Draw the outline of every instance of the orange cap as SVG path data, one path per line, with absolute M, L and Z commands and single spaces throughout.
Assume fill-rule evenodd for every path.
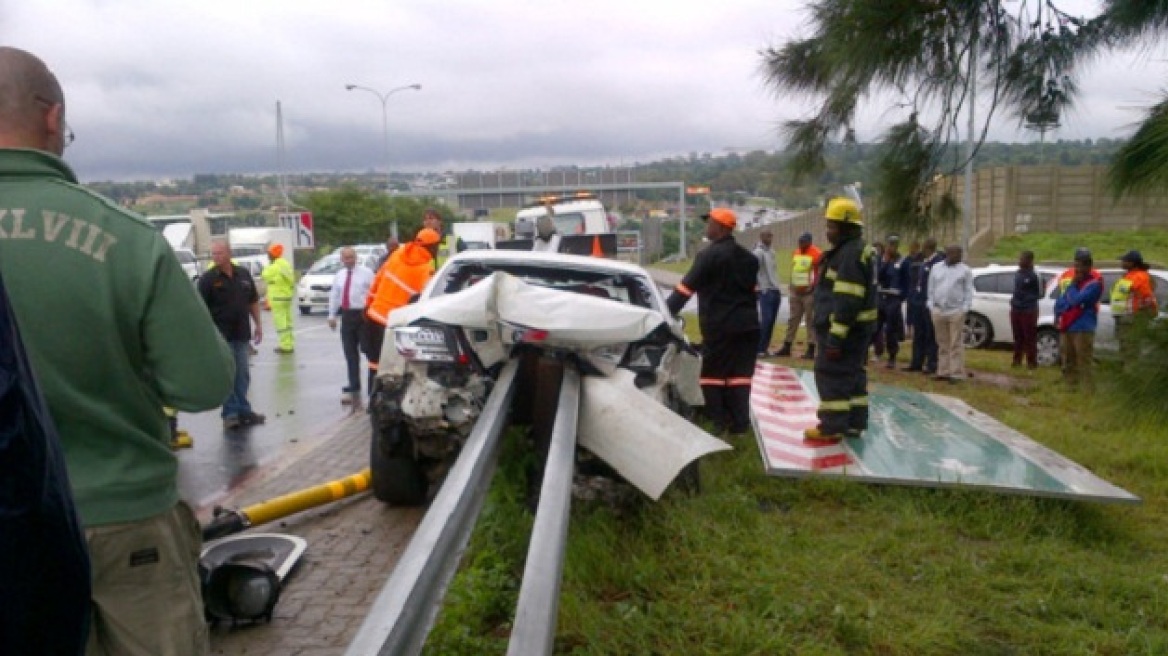
M 271 257 L 276 258 L 281 257 L 283 253 L 283 246 L 277 243 L 271 245 L 268 249 L 268 253 Z
M 736 215 L 732 210 L 724 208 L 714 208 L 709 213 L 702 216 L 703 220 L 710 219 L 723 226 L 732 229 L 736 227 L 737 222 Z
M 424 246 L 429 246 L 437 244 L 441 241 L 441 237 L 438 232 L 430 228 L 423 228 L 417 233 L 416 242 Z

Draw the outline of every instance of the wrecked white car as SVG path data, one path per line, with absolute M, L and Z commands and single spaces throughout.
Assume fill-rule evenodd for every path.
M 470 433 L 505 361 L 520 359 L 520 371 L 510 423 L 531 425 L 534 436 L 551 430 L 562 367 L 568 361 L 583 373 L 578 439 L 582 460 L 598 458 L 654 500 L 696 457 L 729 447 L 681 418 L 703 401 L 699 385 L 700 358 L 685 339 L 681 321 L 670 316 L 660 290 L 641 267 L 613 260 L 558 254 L 511 251 L 473 251 L 456 255 L 433 277 L 416 302 L 391 313 L 370 408 L 373 426 L 371 462 L 375 495 L 382 501 L 410 506 L 424 503 L 433 484 L 440 480 Z M 537 456 L 547 448 L 536 438 Z

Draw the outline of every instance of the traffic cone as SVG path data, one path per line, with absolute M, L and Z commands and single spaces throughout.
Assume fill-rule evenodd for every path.
M 593 240 L 591 252 L 591 256 L 595 257 L 604 258 L 605 256 L 598 235 L 596 235 Z

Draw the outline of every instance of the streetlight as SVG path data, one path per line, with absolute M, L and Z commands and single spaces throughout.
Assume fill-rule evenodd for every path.
M 388 125 L 387 104 L 389 97 L 398 92 L 406 90 L 421 90 L 421 85 L 417 83 L 394 88 L 383 94 L 372 88 L 360 85 L 352 84 L 346 84 L 345 87 L 347 91 L 358 90 L 365 91 L 374 94 L 380 101 L 382 106 L 383 122 L 383 147 L 384 151 L 383 155 L 385 160 L 387 179 L 387 195 L 392 195 L 392 187 L 390 174 L 389 147 Z

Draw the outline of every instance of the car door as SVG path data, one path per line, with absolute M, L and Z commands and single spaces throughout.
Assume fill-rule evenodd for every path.
M 987 320 L 992 333 L 992 341 L 1008 343 L 1012 342 L 1013 338 L 1009 315 L 1010 309 L 1009 303 L 1013 293 L 1014 269 L 998 270 L 975 275 L 973 281 L 975 294 L 972 312 L 981 315 Z M 967 330 L 977 330 L 976 321 L 967 321 Z M 969 339 L 977 339 L 972 335 Z
M 1095 347 L 1102 350 L 1114 350 L 1118 348 L 1115 337 L 1115 323 L 1110 304 L 1111 292 L 1117 281 L 1121 279 L 1125 273 L 1123 270 L 1105 269 L 1100 271 L 1103 278 L 1103 290 L 1099 305 L 1098 319 L 1095 337 Z

